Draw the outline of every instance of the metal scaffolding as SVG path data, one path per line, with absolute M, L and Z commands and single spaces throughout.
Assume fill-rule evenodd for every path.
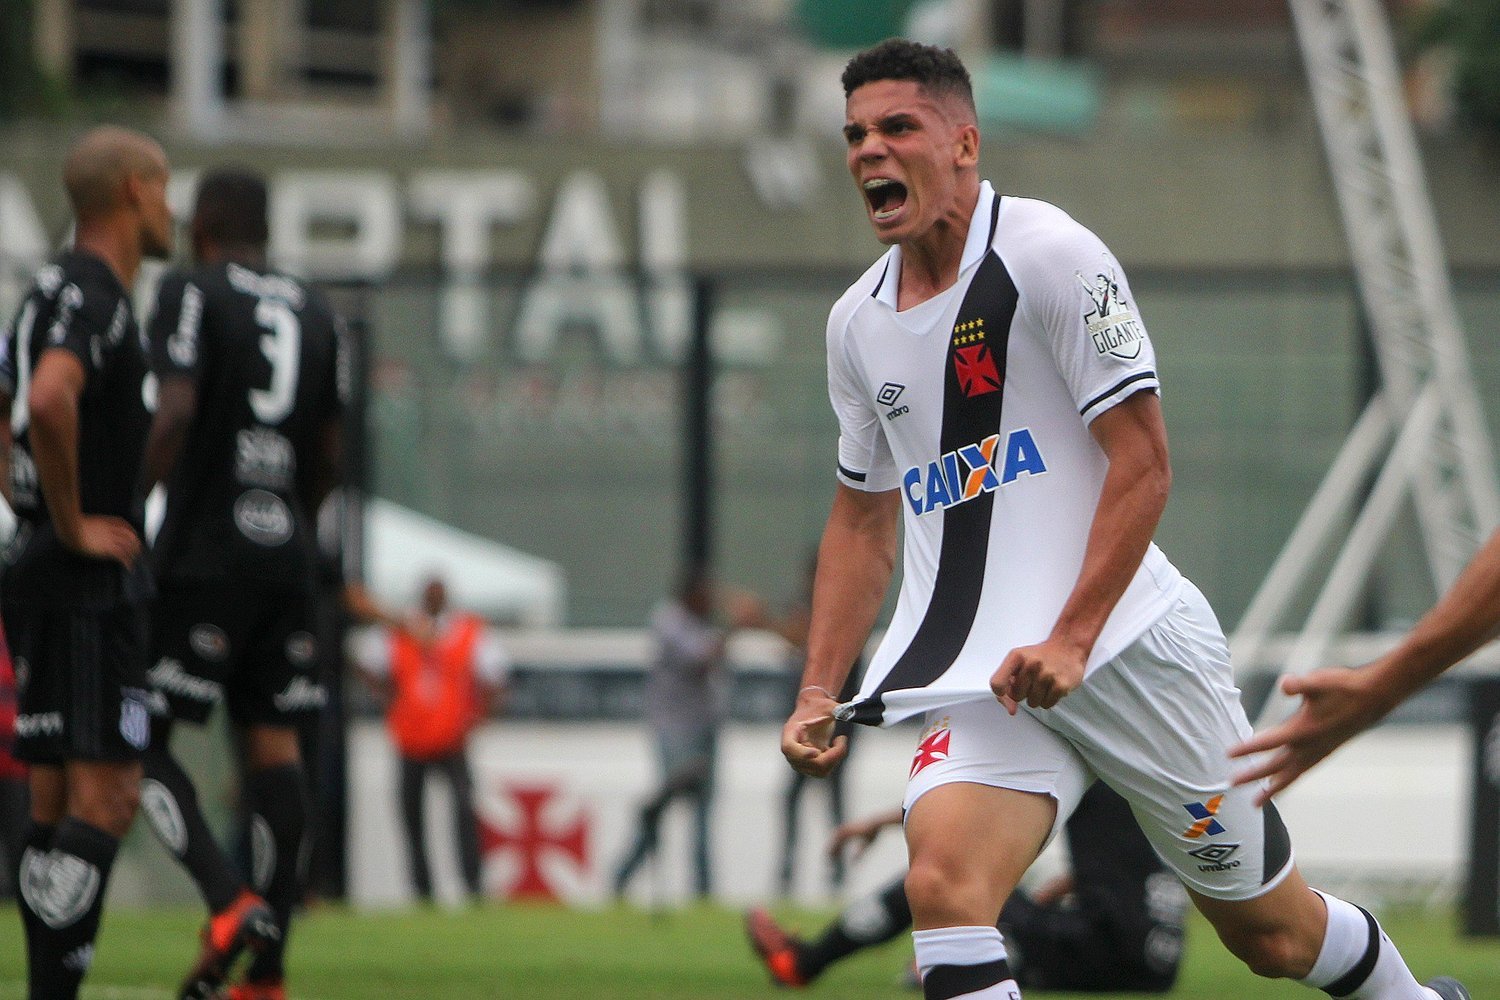
M 1491 446 L 1474 384 L 1413 128 L 1405 102 L 1390 26 L 1378 0 L 1289 0 L 1377 360 L 1379 386 L 1248 608 L 1231 642 L 1240 670 L 1275 662 L 1285 674 L 1297 674 L 1322 665 L 1334 639 L 1342 631 L 1408 496 L 1413 502 L 1433 582 L 1440 593 L 1448 587 L 1500 519 L 1500 494 Z M 1321 577 L 1321 585 L 1300 630 L 1286 621 L 1293 600 Z M 1284 714 L 1286 706 L 1278 691 L 1262 711 L 1262 721 Z M 1273 654 L 1272 641 L 1279 629 L 1293 631 L 1295 640 Z

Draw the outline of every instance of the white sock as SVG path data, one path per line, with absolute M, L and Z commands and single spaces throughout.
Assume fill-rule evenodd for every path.
M 1371 915 L 1360 907 L 1315 889 L 1327 905 L 1328 919 L 1323 944 L 1312 970 L 1301 982 L 1337 997 L 1355 1000 L 1433 1000 L 1436 994 L 1417 983 L 1395 946 Z
M 924 1000 L 1020 1000 L 1020 992 L 1006 961 L 1007 953 L 999 930 L 993 926 L 960 926 L 914 931 L 913 938 L 917 965 L 923 980 Z

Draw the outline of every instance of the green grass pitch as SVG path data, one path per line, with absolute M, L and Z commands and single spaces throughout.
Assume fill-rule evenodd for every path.
M 323 906 L 304 916 L 293 935 L 290 983 L 293 1000 L 413 1000 L 524 997 L 564 1000 L 745 1000 L 789 995 L 772 987 L 745 944 L 738 912 L 710 905 L 655 915 L 629 909 L 578 911 L 554 907 L 498 905 L 463 911 L 423 910 L 371 915 Z M 148 910 L 115 909 L 107 913 L 95 964 L 82 995 L 88 1000 L 167 1000 L 194 952 L 199 913 L 188 909 Z M 1404 910 L 1382 914 L 1383 923 L 1404 950 L 1420 979 L 1445 972 L 1464 979 L 1478 1000 L 1500 997 L 1500 940 L 1461 939 L 1451 913 Z M 1172 996 L 1181 1000 L 1261 1000 L 1322 996 L 1292 984 L 1257 980 L 1226 954 L 1204 922 L 1194 918 L 1183 973 Z M 898 984 L 910 948 L 904 937 L 838 965 L 802 996 L 875 1000 L 913 1000 L 920 996 Z M 0 925 L 0 998 L 23 996 L 24 965 L 19 921 L 12 911 Z M 788 924 L 808 930 L 820 927 L 827 914 L 781 910 Z

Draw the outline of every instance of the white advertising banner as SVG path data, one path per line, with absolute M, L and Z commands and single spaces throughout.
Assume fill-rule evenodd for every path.
M 484 890 L 491 898 L 554 898 L 573 905 L 605 905 L 612 900 L 613 873 L 633 840 L 641 805 L 658 785 L 655 748 L 644 725 L 497 721 L 476 732 L 470 748 L 480 815 Z M 1467 755 L 1461 726 L 1383 728 L 1357 739 L 1278 800 L 1302 866 L 1319 884 L 1417 882 L 1451 891 L 1462 863 Z M 738 906 L 775 897 L 782 850 L 785 793 L 791 774 L 779 755 L 779 729 L 773 725 L 730 725 L 721 738 L 712 834 L 715 897 Z M 398 817 L 395 756 L 381 723 L 367 720 L 352 727 L 350 750 L 350 899 L 356 906 L 399 906 L 412 899 Z M 905 847 L 896 830 L 887 831 L 850 870 L 842 893 L 833 892 L 822 852 L 831 828 L 824 782 L 810 782 L 803 795 L 794 895 L 807 903 L 870 892 L 904 871 Z M 845 780 L 847 817 L 854 818 L 898 806 L 918 729 L 904 725 L 893 730 L 859 729 Z M 638 906 L 674 906 L 691 898 L 689 808 L 677 804 L 666 813 L 659 856 L 637 873 L 625 896 Z M 427 800 L 427 833 L 439 899 L 457 903 L 461 894 L 446 788 L 435 778 Z M 1056 871 L 1063 861 L 1056 843 L 1032 876 Z
M 614 872 L 634 839 L 641 806 L 656 788 L 659 777 L 654 743 L 646 727 L 634 724 L 497 721 L 477 730 L 468 750 L 475 781 L 485 893 L 493 898 L 554 898 L 576 905 L 601 905 L 612 901 Z M 713 895 L 725 902 L 746 903 L 774 897 L 781 863 L 786 790 L 793 775 L 779 753 L 779 726 L 730 724 L 721 735 L 712 820 Z M 355 723 L 350 732 L 349 894 L 354 905 L 376 907 L 405 904 L 412 898 L 399 817 L 396 755 L 380 722 Z M 898 807 L 917 732 L 905 726 L 894 731 L 858 731 L 844 782 L 846 816 L 850 819 Z M 641 868 L 627 889 L 627 898 L 641 906 L 676 905 L 692 893 L 690 807 L 678 801 L 666 811 L 658 857 Z M 810 902 L 832 895 L 823 851 L 832 830 L 826 781 L 809 781 L 803 791 L 794 894 Z M 455 902 L 462 896 L 448 793 L 440 777 L 432 777 L 426 801 L 426 832 L 438 899 Z M 876 888 L 905 870 L 905 848 L 898 830 L 887 831 L 850 870 L 846 893 Z

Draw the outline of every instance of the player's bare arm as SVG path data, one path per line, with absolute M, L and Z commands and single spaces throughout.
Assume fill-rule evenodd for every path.
M 142 544 L 134 529 L 122 518 L 84 514 L 81 508 L 78 461 L 78 408 L 87 378 L 82 362 L 65 349 L 49 349 L 42 354 L 34 372 L 29 399 L 30 439 L 43 497 L 59 540 L 72 551 L 99 558 L 113 559 L 129 567 L 139 555 Z
M 144 498 L 160 483 L 167 479 L 179 459 L 198 410 L 198 392 L 194 380 L 187 376 L 167 376 L 161 380 L 158 387 L 157 406 L 148 434 L 137 495 Z
M 782 751 L 793 768 L 810 776 L 827 776 L 844 756 L 847 739 L 833 739 L 835 697 L 864 646 L 883 601 L 895 566 L 900 497 L 896 491 L 867 492 L 840 485 L 837 491 L 820 546 L 813 591 L 813 611 L 808 637 L 808 654 L 797 702 L 782 732 Z
M 1257 801 L 1263 804 L 1355 735 L 1375 724 L 1405 699 L 1500 632 L 1500 535 L 1499 531 L 1490 538 L 1444 596 L 1392 652 L 1358 669 L 1335 667 L 1314 671 L 1303 676 L 1282 678 L 1282 691 L 1303 700 L 1292 717 L 1230 750 L 1233 757 L 1271 752 L 1235 778 L 1238 785 L 1269 778 Z
M 1089 535 L 1080 576 L 1046 641 L 1010 651 L 990 681 L 992 691 L 1013 715 L 1022 702 L 1034 708 L 1050 708 L 1082 683 L 1089 654 L 1116 603 L 1127 588 L 1147 550 L 1166 503 L 1171 480 L 1166 434 L 1157 395 L 1142 391 L 1097 417 L 1089 427 L 1109 463 Z
M 827 851 L 830 856 L 838 855 L 847 847 L 853 847 L 850 860 L 857 860 L 870 846 L 882 830 L 888 827 L 900 825 L 904 815 L 899 807 L 891 810 L 841 824 L 834 831 L 830 838 Z

